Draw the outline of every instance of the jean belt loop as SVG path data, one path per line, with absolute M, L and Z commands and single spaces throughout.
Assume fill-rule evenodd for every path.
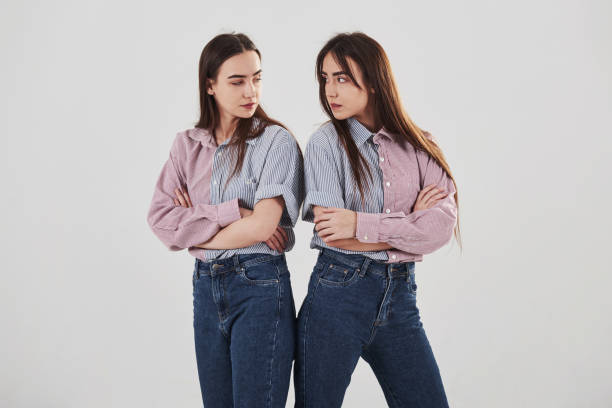
M 359 272 L 359 276 L 362 277 L 364 276 L 370 263 L 371 263 L 371 258 L 367 257 L 366 258 L 362 264 Z
M 234 254 L 236 255 L 233 255 L 234 267 L 236 271 L 238 271 L 240 267 L 239 255 L 238 254 Z

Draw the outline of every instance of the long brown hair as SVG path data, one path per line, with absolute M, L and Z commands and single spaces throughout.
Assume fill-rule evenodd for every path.
M 211 132 L 218 126 L 220 119 L 219 111 L 213 96 L 207 93 L 208 82 L 217 78 L 220 67 L 227 59 L 247 51 L 255 51 L 261 60 L 261 54 L 254 44 L 244 33 L 224 33 L 216 36 L 206 44 L 202 51 L 199 62 L 199 84 L 200 118 L 194 127 L 205 129 Z M 241 170 L 246 152 L 246 140 L 257 137 L 268 125 L 276 125 L 286 127 L 281 123 L 269 117 L 259 104 L 253 116 L 239 119 L 234 133 L 228 145 L 232 147 L 232 151 L 237 154 L 235 166 L 227 181 Z
M 416 149 L 427 152 L 441 167 L 449 176 L 457 188 L 449 166 L 439 146 L 430 138 L 428 133 L 419 128 L 410 118 L 403 108 L 387 55 L 379 43 L 365 34 L 360 32 L 338 34 L 329 40 L 319 52 L 316 62 L 316 74 L 319 85 L 319 97 L 321 105 L 333 124 L 339 136 L 340 141 L 347 154 L 356 183 L 363 200 L 366 174 L 371 178 L 369 167 L 365 159 L 360 153 L 350 134 L 348 121 L 335 119 L 325 93 L 325 80 L 323 76 L 323 60 L 330 53 L 356 86 L 374 90 L 373 94 L 369 93 L 372 103 L 375 123 L 381 125 L 388 131 L 401 136 Z M 351 58 L 359 67 L 362 73 L 364 83 L 360 85 L 355 79 L 346 58 Z M 460 234 L 459 217 L 457 217 L 457 223 L 454 233 L 460 248 L 462 247 Z M 458 192 L 455 192 L 454 197 L 458 207 Z

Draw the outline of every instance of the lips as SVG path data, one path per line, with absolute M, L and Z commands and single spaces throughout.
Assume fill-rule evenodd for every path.
M 240 105 L 245 108 L 250 109 L 257 104 L 255 103 L 249 103 L 251 104 L 248 104 Z
M 334 109 L 338 109 L 342 107 L 342 105 L 332 103 L 331 105 L 330 103 L 331 108 Z

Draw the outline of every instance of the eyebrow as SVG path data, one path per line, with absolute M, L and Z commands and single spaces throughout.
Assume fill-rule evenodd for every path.
M 245 75 L 241 75 L 235 74 L 230 76 L 226 78 L 228 79 L 237 78 L 244 78 L 248 77 Z M 262 71 L 261 69 L 259 70 L 253 74 L 251 75 L 254 76 L 255 76 L 263 72 Z
M 332 76 L 347 75 L 348 75 L 348 73 L 344 71 L 338 71 L 333 73 L 332 72 Z M 324 71 L 322 71 L 323 76 L 328 74 Z

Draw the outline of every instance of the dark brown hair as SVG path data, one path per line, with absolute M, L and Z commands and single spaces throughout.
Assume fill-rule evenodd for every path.
M 343 70 L 358 88 L 374 89 L 374 93 L 369 93 L 369 99 L 368 103 L 372 103 L 374 115 L 374 123 L 383 127 L 388 131 L 401 136 L 416 149 L 427 152 L 442 168 L 452 180 L 456 189 L 456 184 L 449 167 L 440 148 L 429 136 L 428 132 L 422 130 L 413 122 L 403 108 L 399 94 L 386 53 L 379 43 L 365 34 L 360 32 L 338 34 L 329 40 L 319 52 L 316 62 L 316 74 L 319 85 L 319 97 L 321 105 L 333 124 L 339 136 L 340 141 L 347 154 L 356 183 L 363 200 L 366 183 L 366 173 L 372 181 L 370 170 L 366 160 L 360 153 L 350 134 L 348 121 L 335 119 L 325 93 L 325 80 L 323 76 L 323 60 L 330 53 Z M 348 62 L 349 57 L 361 70 L 364 84 L 359 84 L 355 79 Z M 459 218 L 454 233 L 461 249 Z M 456 191 L 454 197 L 458 207 L 458 195 Z
M 224 33 L 216 36 L 206 44 L 202 51 L 199 62 L 199 80 L 200 118 L 195 127 L 209 130 L 211 133 L 218 126 L 220 117 L 218 108 L 213 96 L 207 93 L 208 82 L 217 78 L 220 67 L 227 59 L 247 51 L 255 51 L 261 60 L 260 52 L 246 35 L 241 33 Z M 268 125 L 278 125 L 284 127 L 281 123 L 267 116 L 261 105 L 257 105 L 254 115 L 249 118 L 240 118 L 233 136 L 228 145 L 232 147 L 232 151 L 237 154 L 235 167 L 227 179 L 228 180 L 241 170 L 246 152 L 246 140 L 257 137 Z M 259 119 L 255 124 L 254 119 Z

